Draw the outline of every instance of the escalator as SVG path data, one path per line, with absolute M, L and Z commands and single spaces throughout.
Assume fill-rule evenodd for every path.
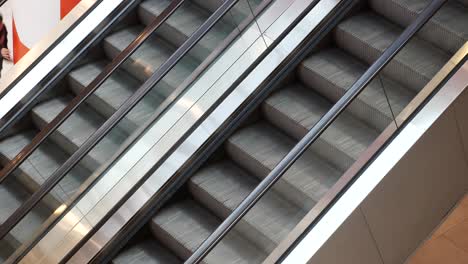
M 4 222 L 92 135 L 174 52 L 218 7 L 223 1 L 195 1 L 187 1 L 134 53 L 96 91 L 15 170 L 0 186 L 0 222 Z M 125 139 L 151 116 L 155 110 L 201 62 L 237 25 L 237 19 L 241 20 L 249 13 L 246 9 L 238 8 L 231 11 L 233 20 L 220 23 L 200 42 L 195 46 L 193 52 L 174 68 L 158 87 L 151 92 L 99 146 L 85 156 L 82 162 L 77 166 L 12 230 L 0 241 L 0 260 L 4 261 L 19 247 L 31 239 L 33 234 L 60 205 L 71 198 L 92 173 L 108 160 L 110 154 L 115 153 Z M 47 94 L 43 94 L 38 102 L 18 123 L 17 128 L 3 136 L 0 142 L 0 162 L 5 167 L 20 156 L 24 147 L 31 143 L 40 130 L 45 128 L 56 116 L 98 76 L 111 61 L 117 57 L 172 3 L 168 0 L 146 0 L 140 2 L 134 10 L 82 60 Z
M 228 139 L 168 202 L 151 219 L 113 259 L 113 263 L 179 263 L 187 260 L 202 243 L 296 144 L 384 51 L 431 1 L 427 0 L 362 0 L 347 18 L 339 23 L 328 37 L 301 62 L 286 82 L 280 84 L 270 96 L 260 104 L 254 114 L 237 129 Z M 240 221 L 234 230 L 227 234 L 220 242 L 204 259 L 204 263 L 254 263 L 263 261 L 379 135 L 426 85 L 451 57 L 468 39 L 468 2 L 454 0 L 446 2 L 423 28 L 383 70 L 379 78 L 373 80 L 367 88 L 315 143 L 284 175 L 276 184 Z

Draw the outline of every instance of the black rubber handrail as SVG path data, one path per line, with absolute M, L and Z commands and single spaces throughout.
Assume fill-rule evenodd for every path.
M 9 177 L 41 144 L 90 96 L 96 91 L 105 80 L 112 75 L 115 70 L 121 65 L 180 7 L 187 0 L 174 0 L 152 23 L 148 25 L 140 35 L 105 67 L 103 71 L 83 90 L 47 125 L 35 136 L 31 143 L 24 148 L 1 172 L 0 179 L 0 183 Z M 161 66 L 146 83 L 136 91 L 87 141 L 83 143 L 73 155 L 66 161 L 49 177 L 44 182 L 31 196 L 4 221 L 0 227 L 0 239 L 10 232 L 29 211 L 63 179 L 66 175 L 94 146 L 111 129 L 129 112 L 132 108 L 150 89 L 145 86 L 160 70 Z M 145 91 L 141 88 L 147 88 Z
M 383 53 L 323 117 L 317 123 L 293 148 L 278 164 L 241 203 L 218 227 L 200 246 L 185 263 L 188 264 L 200 263 L 204 258 L 241 219 L 284 174 L 321 135 L 367 86 L 394 57 L 440 8 L 447 0 L 433 0 L 423 11 Z
M 0 7 L 4 5 L 8 0 L 1 0 L 0 3 Z
M 6 93 L 10 92 L 15 85 L 27 74 L 53 49 L 93 11 L 103 0 L 96 0 L 96 2 L 68 28 L 43 52 L 23 71 L 4 89 L 0 93 L 0 98 L 4 96 Z M 137 2 L 137 0 L 126 0 L 120 4 L 114 12 L 112 12 L 104 22 L 111 25 L 120 17 L 120 14 L 125 13 L 132 4 Z M 0 135 L 11 126 L 11 121 L 5 126 L 4 121 L 5 118 L 17 120 L 18 116 L 18 112 L 23 112 L 23 106 L 19 108 L 21 110 L 13 109 L 10 110 L 12 117 L 6 115 L 2 118 L 0 126 Z M 100 36 L 107 32 L 108 27 L 104 26 L 104 27 L 98 29 L 96 35 Z M 36 98 L 40 97 L 36 93 L 40 94 L 47 89 L 42 88 L 35 92 L 31 97 Z M 7 2 L 7 0 L 4 0 L 0 5 L 0 6 Z M 89 45 L 84 45 L 83 49 L 87 49 Z M 93 39 L 89 41 L 92 41 L 96 38 L 91 38 Z

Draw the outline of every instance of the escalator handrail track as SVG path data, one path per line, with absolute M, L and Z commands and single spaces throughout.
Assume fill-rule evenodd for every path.
M 426 23 L 440 8 L 447 0 L 433 0 L 384 52 L 334 105 L 308 132 L 259 184 L 199 247 L 185 263 L 193 264 L 201 262 L 204 258 L 243 217 L 255 205 L 302 155 L 322 134 L 336 119 L 354 100 L 380 72 L 398 53 Z
M 125 61 L 129 57 L 181 6 L 187 0 L 174 0 L 170 4 L 154 21 L 145 28 L 141 34 L 110 62 L 98 76 L 69 103 L 57 116 L 34 137 L 31 143 L 24 148 L 0 173 L 0 184 L 4 182 L 8 177 L 12 177 L 13 173 L 58 127 L 99 88 L 101 84 L 117 70 Z M 86 155 L 91 148 L 97 143 L 97 139 L 92 145 L 89 139 L 95 139 L 98 133 L 101 132 L 99 139 L 106 134 L 99 128 L 79 149 L 48 178 L 44 182 L 20 207 L 1 224 L 0 229 L 0 239 L 3 239 L 30 210 L 59 182 L 63 179 L 76 163 L 80 161 L 82 156 Z M 117 112 L 122 111 L 122 105 L 103 125 L 111 123 L 112 127 L 124 117 L 115 118 Z M 140 88 L 136 93 L 140 92 Z

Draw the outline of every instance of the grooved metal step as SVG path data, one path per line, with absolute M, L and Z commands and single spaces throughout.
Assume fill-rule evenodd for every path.
M 263 111 L 266 119 L 271 123 L 279 127 L 283 131 L 299 140 L 311 129 L 332 106 L 332 104 L 321 96 L 297 83 L 293 83 L 274 93 L 263 103 Z M 346 170 L 374 140 L 378 134 L 361 121 L 348 114 L 344 114 L 337 119 L 320 137 L 312 147 L 313 150 L 342 170 Z
M 342 50 L 334 48 L 324 50 L 313 54 L 302 62 L 299 66 L 297 71 L 300 79 L 304 84 L 333 102 L 338 101 L 342 96 L 367 69 L 368 65 L 351 56 Z M 384 130 L 393 120 L 392 111 L 394 115 L 399 114 L 415 95 L 413 91 L 406 88 L 397 82 L 383 75 L 379 75 L 379 77 L 371 82 L 349 107 L 349 111 L 372 127 L 380 131 Z
M 222 161 L 208 166 L 202 169 L 193 176 L 188 183 L 192 196 L 222 219 L 228 216 L 255 187 L 260 182 L 230 161 Z M 264 196 L 256 206 L 241 221 L 236 227 L 237 231 L 261 248 L 268 252 L 272 250 L 280 243 L 282 238 L 289 232 L 305 213 L 299 208 L 287 201 L 281 196 L 274 192 L 270 192 Z
M 119 70 L 107 80 L 87 99 L 87 103 L 96 111 L 106 118 L 110 117 L 136 90 L 140 87 L 141 83 L 125 72 Z M 160 105 L 167 95 L 163 94 L 157 89 L 153 89 L 140 101 L 120 123 L 120 127 L 130 134 L 143 124 L 147 120 L 151 117 L 157 107 Z M 87 86 L 104 68 L 107 62 L 98 62 L 88 64 L 75 70 L 69 74 L 69 80 L 71 84 L 71 88 L 76 95 Z
M 145 240 L 147 241 L 142 241 L 126 249 L 115 258 L 111 261 L 115 264 L 165 264 L 169 263 L 173 264 L 178 263 L 183 263 L 178 258 L 170 253 L 167 248 L 165 248 L 154 240 Z
M 47 140 L 17 169 L 15 170 L 14 175 L 17 181 L 21 183 L 29 192 L 33 192 L 39 189 L 46 179 L 50 177 L 65 161 L 68 156 L 63 150 L 52 142 Z M 78 165 L 68 173 L 45 199 L 51 208 L 55 208 L 62 203 L 66 202 L 74 193 L 85 180 L 89 173 L 87 170 L 79 165 Z M 11 161 L 21 149 L 31 142 L 34 134 L 33 130 L 16 135 L 0 142 L 0 161 L 4 166 Z
M 40 227 L 50 213 L 49 209 L 40 202 L 33 210 L 29 212 L 21 222 L 2 239 L 13 249 L 15 249 L 31 239 L 31 234 L 33 234 L 36 228 Z M 31 195 L 21 185 L 13 179 L 9 179 L 0 185 L 0 223 L 3 223 L 26 199 Z
M 246 170 L 257 177 L 263 179 L 293 147 L 294 141 L 290 138 L 267 123 L 261 122 L 240 130 L 229 138 L 226 144 L 226 151 L 233 160 Z M 337 179 L 341 175 L 340 171 L 322 158 L 313 151 L 307 151 L 307 153 L 294 164 L 276 184 L 274 188 L 285 197 L 296 204 L 304 208 L 311 208 L 327 191 Z
M 456 1 L 447 1 L 441 8 L 428 22 L 418 34 L 418 36 L 428 41 L 432 44 L 448 52 L 455 53 L 468 39 L 468 17 L 467 15 L 468 9 L 460 3 Z M 386 1 L 376 0 L 371 0 L 370 3 L 374 10 L 388 19 L 402 27 L 408 26 L 417 16 L 431 1 L 429 0 L 390 0 Z
M 61 147 L 71 155 L 104 123 L 104 118 L 98 115 L 87 105 L 81 105 L 51 136 L 55 143 Z M 111 133 L 105 136 L 88 154 L 80 163 L 93 172 L 97 167 L 105 162 L 118 148 L 123 141 L 127 136 L 125 132 L 115 127 Z M 37 126 L 42 128 L 54 118 L 68 103 L 67 98 L 56 98 L 36 106 L 32 111 L 33 119 Z
M 136 78 L 143 82 L 147 80 L 172 54 L 177 49 L 160 37 L 154 36 L 147 40 L 127 59 L 123 65 L 124 69 Z M 195 60 L 189 57 L 185 57 L 162 79 L 162 83 L 156 87 L 162 94 L 166 95 L 173 91 L 185 78 L 191 74 L 198 64 Z M 114 58 L 121 52 L 142 32 L 143 27 L 125 28 L 111 35 L 104 40 L 103 46 L 106 53 L 110 58 Z
M 374 13 L 362 13 L 347 19 L 338 25 L 335 31 L 335 37 L 337 45 L 343 49 L 371 65 L 399 35 L 402 31 L 402 29 L 386 20 Z M 416 92 L 420 91 L 426 84 L 448 60 L 450 58 L 447 53 L 423 40 L 416 38 L 411 40 L 391 61 L 383 70 L 383 73 L 398 81 L 407 87 Z
M 189 200 L 185 200 L 170 205 L 162 210 L 151 220 L 151 228 L 154 235 L 182 259 L 187 259 L 218 225 L 221 221 L 205 209 L 193 201 Z M 251 263 L 264 257 L 264 253 L 238 234 L 234 233 L 230 233 L 225 239 L 216 246 L 212 252 L 204 259 L 204 263 Z
M 195 4 L 187 1 L 168 20 L 158 31 L 158 35 L 166 40 L 176 47 L 181 46 L 197 28 L 201 26 L 209 16 L 210 12 L 204 10 Z M 199 60 L 204 60 L 228 35 L 236 26 L 233 22 L 227 21 L 221 21 L 216 24 L 201 40 L 190 52 L 190 55 Z M 147 24 L 161 14 L 167 4 L 168 0 L 152 0 L 141 3 L 139 10 L 139 15 L 143 22 Z

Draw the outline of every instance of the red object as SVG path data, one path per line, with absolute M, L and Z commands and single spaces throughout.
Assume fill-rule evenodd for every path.
M 13 31 L 13 62 L 16 63 L 26 54 L 29 50 L 21 41 L 17 32 L 16 26 L 15 24 L 14 17 L 12 21 L 13 27 L 12 25 Z
M 60 9 L 61 14 L 60 15 L 61 19 L 63 19 L 78 3 L 82 0 L 60 0 L 61 4 Z

